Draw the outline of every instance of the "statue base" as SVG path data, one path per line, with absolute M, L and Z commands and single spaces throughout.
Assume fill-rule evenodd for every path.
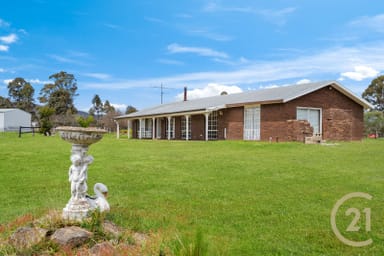
M 78 199 L 73 200 L 71 199 L 63 210 L 63 218 L 67 220 L 81 221 L 88 217 L 88 213 L 93 209 L 86 199 Z

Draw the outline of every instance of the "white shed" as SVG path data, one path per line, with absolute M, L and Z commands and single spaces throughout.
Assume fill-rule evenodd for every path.
M 9 131 L 16 131 L 18 130 L 20 126 L 24 126 L 29 127 L 31 126 L 31 114 L 22 110 L 14 108 L 4 109 L 0 109 L 0 132 Z

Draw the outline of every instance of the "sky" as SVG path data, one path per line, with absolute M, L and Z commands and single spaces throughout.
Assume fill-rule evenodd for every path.
M 188 87 L 188 99 L 218 95 L 223 91 L 230 93 L 301 83 L 328 80 L 336 80 L 354 93 L 360 96 L 374 78 L 382 74 L 384 69 L 384 2 L 360 0 L 323 0 L 319 1 L 289 0 L 264 1 L 260 0 L 172 0 L 168 1 L 152 0 L 54 0 L 14 0 L 0 2 L 0 96 L 8 97 L 7 83 L 17 77 L 22 77 L 34 86 L 36 99 L 44 84 L 52 82 L 48 76 L 63 71 L 73 74 L 77 80 L 78 92 L 75 102 L 77 109 L 88 111 L 93 97 L 97 93 L 103 101 L 107 100 L 123 112 L 128 105 L 142 109 L 160 104 L 182 100 L 184 87 Z

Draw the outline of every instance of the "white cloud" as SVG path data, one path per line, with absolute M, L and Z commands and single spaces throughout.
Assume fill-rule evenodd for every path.
M 9 50 L 9 46 L 5 45 L 0 45 L 0 52 L 3 51 L 3 52 L 7 52 Z
M 0 28 L 3 27 L 8 27 L 11 25 L 9 23 L 1 19 L 0 20 Z
M 4 82 L 3 83 L 7 85 L 12 81 L 14 80 L 12 79 L 6 79 L 2 81 Z
M 126 104 L 111 103 L 111 104 L 115 109 L 120 111 L 124 113 L 125 113 L 127 106 Z
M 75 56 L 72 51 L 69 53 L 69 57 L 67 57 L 55 54 L 48 54 L 48 58 L 49 57 L 59 62 L 64 63 L 74 64 L 79 65 L 85 66 L 89 65 L 85 62 L 81 62 L 83 61 L 79 60 L 79 56 Z
M 59 62 L 67 63 L 71 63 L 75 62 L 71 59 L 61 56 L 53 54 L 52 54 L 48 56 L 55 60 Z
M 307 79 L 302 79 L 298 81 L 297 80 L 296 84 L 306 84 L 311 82 L 311 80 Z
M 379 14 L 379 15 L 368 17 L 370 16 L 365 16 L 355 20 L 350 23 L 353 27 L 354 26 L 371 29 L 378 32 L 384 33 L 384 14 Z
M 4 73 L 5 71 L 5 69 L 1 68 L 0 69 L 0 73 Z
M 187 91 L 187 99 L 190 100 L 200 98 L 220 95 L 221 93 L 225 91 L 229 94 L 242 92 L 242 89 L 239 87 L 234 85 L 232 86 L 225 85 L 213 83 L 209 83 L 208 85 L 203 88 L 197 88 L 190 90 Z M 183 100 L 184 96 L 184 92 L 176 96 L 177 101 L 178 100 Z
M 98 79 L 102 80 L 106 80 L 110 78 L 110 75 L 109 74 L 101 73 L 84 73 L 86 74 L 82 74 L 85 76 Z
M 184 65 L 184 63 L 180 61 L 176 60 L 166 59 L 159 59 L 156 61 L 163 64 L 172 65 Z
M 379 73 L 379 71 L 378 71 L 373 68 L 366 66 L 360 65 L 354 67 L 354 71 L 352 71 L 341 73 L 341 79 L 346 78 L 357 81 L 361 81 L 367 78 L 372 78 L 376 77 Z
M 42 81 L 38 79 L 24 79 L 28 82 L 32 84 L 43 84 L 50 83 L 50 81 Z M 7 85 L 8 85 L 9 82 L 13 81 L 13 79 L 7 79 L 3 80 L 3 83 Z M 1 73 L 1 69 L 0 71 Z
M 42 81 L 38 79 L 27 79 L 28 82 L 34 84 L 39 84 L 44 85 L 42 84 L 52 83 L 49 81 Z
M 125 89 L 135 87 L 147 87 L 152 84 L 159 84 L 160 81 L 169 87 L 176 88 L 182 88 L 185 84 L 190 88 L 200 88 L 210 83 L 214 82 L 218 84 L 235 84 L 241 86 L 242 88 L 253 87 L 257 84 L 266 83 L 275 83 L 280 80 L 297 80 L 306 77 L 320 77 L 325 80 L 330 80 L 339 78 L 341 72 L 354 69 L 353 67 L 368 63 L 371 68 L 375 70 L 384 70 L 384 43 L 376 43 L 374 44 L 360 45 L 356 47 L 349 47 L 331 48 L 318 52 L 310 54 L 297 54 L 301 57 L 292 57 L 281 60 L 269 61 L 262 62 L 249 60 L 246 65 L 234 66 L 232 70 L 222 71 L 213 71 L 189 73 L 178 74 L 170 76 L 154 77 L 149 77 L 141 79 L 121 79 L 118 81 L 108 81 L 108 83 L 84 83 L 83 85 L 90 88 Z M 357 92 L 361 93 L 365 88 L 362 88 Z
M 190 35 L 204 37 L 212 40 L 224 42 L 233 40 L 234 39 L 230 36 L 213 32 L 210 31 L 206 29 L 201 29 L 201 28 L 199 29 L 191 29 L 186 31 L 186 33 Z
M 276 25 L 281 26 L 285 25 L 287 21 L 287 16 L 297 10 L 293 7 L 289 7 L 287 8 L 286 8 L 278 10 L 263 10 L 255 12 L 258 13 L 266 20 Z
M 242 65 L 249 64 L 250 62 L 249 60 L 243 57 L 241 57 L 237 60 L 233 60 L 217 58 L 213 58 L 213 61 L 220 63 L 222 63 L 228 65 L 234 66 L 238 65 Z
M 260 9 L 252 7 L 236 7 L 230 6 L 232 7 L 225 6 L 210 2 L 203 9 L 203 11 L 210 12 L 227 12 L 240 13 L 254 15 L 258 16 L 271 23 L 280 26 L 286 25 L 288 15 L 296 11 L 297 8 L 293 7 L 289 7 L 281 9 Z
M 213 57 L 224 58 L 228 58 L 228 56 L 226 53 L 213 50 L 213 49 L 201 47 L 194 47 L 184 46 L 175 43 L 168 45 L 168 47 L 167 48 L 170 53 L 194 53 L 201 56 Z
M 274 88 L 281 87 L 281 85 L 273 84 L 269 85 L 266 85 L 258 87 L 261 89 L 269 89 Z
M 3 43 L 7 44 L 11 44 L 17 41 L 18 38 L 17 35 L 12 33 L 13 34 L 7 35 L 9 36 L 4 36 L 0 37 L 0 41 Z

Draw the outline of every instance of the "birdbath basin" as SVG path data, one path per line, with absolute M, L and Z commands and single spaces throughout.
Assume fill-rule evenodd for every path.
M 67 219 L 80 221 L 87 217 L 89 212 L 95 209 L 98 206 L 91 200 L 96 200 L 87 196 L 87 189 L 88 165 L 93 162 L 93 157 L 87 154 L 88 149 L 90 145 L 95 143 L 102 139 L 103 135 L 108 131 L 97 128 L 88 128 L 78 127 L 62 126 L 55 129 L 60 133 L 60 137 L 64 140 L 70 142 L 72 145 L 70 159 L 72 163 L 69 169 L 69 181 L 71 184 L 71 197 L 65 208 L 63 210 L 63 218 Z

